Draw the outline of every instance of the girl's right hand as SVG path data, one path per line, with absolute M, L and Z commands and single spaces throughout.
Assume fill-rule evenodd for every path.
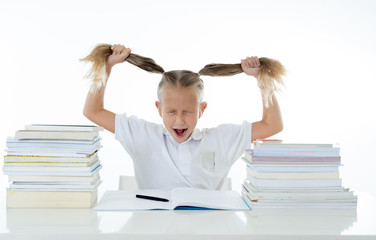
M 129 48 L 127 48 L 123 45 L 117 44 L 115 44 L 111 46 L 112 53 L 107 59 L 107 67 L 112 67 L 117 64 L 120 63 L 124 62 L 126 58 L 130 55 L 131 51 L 131 49 Z
M 259 74 L 259 72 L 260 62 L 258 57 L 254 56 L 255 57 L 247 57 L 246 59 L 242 59 L 241 62 L 241 67 L 244 73 L 248 75 L 253 76 L 257 78 L 258 78 Z

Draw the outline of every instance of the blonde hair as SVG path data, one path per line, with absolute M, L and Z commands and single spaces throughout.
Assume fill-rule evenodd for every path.
M 196 86 L 199 91 L 199 97 L 202 101 L 204 87 L 203 82 L 200 77 L 200 75 L 212 76 L 230 76 L 244 72 L 243 71 L 240 64 L 209 64 L 207 65 L 197 73 L 186 70 L 178 70 L 166 72 L 152 59 L 132 53 L 124 60 L 144 70 L 149 72 L 162 74 L 162 78 L 158 86 L 157 95 L 158 93 L 158 99 L 161 100 L 161 92 L 166 84 L 178 87 L 187 87 Z M 282 79 L 282 75 L 285 75 L 285 69 L 279 61 L 263 57 L 258 60 L 260 60 L 260 66 L 258 84 L 265 102 L 265 106 L 268 107 L 269 102 L 272 103 L 272 97 L 275 91 L 280 91 L 279 86 L 284 84 Z M 98 90 L 105 82 L 107 77 L 105 68 L 107 58 L 112 54 L 111 45 L 109 44 L 98 44 L 88 56 L 79 60 L 86 62 L 91 62 L 92 66 L 86 77 L 91 78 L 93 83 L 91 90 L 94 91 Z
M 197 97 L 199 102 L 203 102 L 204 85 L 202 80 L 201 79 L 199 74 L 191 71 L 185 70 L 173 70 L 175 71 L 171 71 L 163 73 L 161 81 L 159 83 L 157 91 L 158 99 L 161 103 L 162 97 L 162 93 L 165 86 L 181 87 L 185 88 L 194 87 L 197 89 Z

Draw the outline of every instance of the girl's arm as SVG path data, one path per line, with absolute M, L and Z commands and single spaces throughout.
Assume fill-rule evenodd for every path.
M 265 104 L 265 100 L 263 97 L 263 111 L 262 120 L 257 122 L 252 122 L 252 141 L 259 139 L 263 139 L 271 136 L 283 130 L 283 124 L 280 110 L 279 105 L 276 98 L 273 93 L 272 100 L 267 108 Z M 241 61 L 241 66 L 245 74 L 259 78 L 259 71 L 260 63 L 258 57 L 248 57 Z
M 113 66 L 124 61 L 130 54 L 131 50 L 122 45 L 114 45 L 110 48 L 112 49 L 112 54 L 107 58 L 106 63 L 106 77 L 105 84 L 101 87 L 95 91 L 89 91 L 86 100 L 83 111 L 84 116 L 96 124 L 100 126 L 113 133 L 115 132 L 115 113 L 105 109 L 104 106 L 104 95 L 107 82 L 111 72 Z

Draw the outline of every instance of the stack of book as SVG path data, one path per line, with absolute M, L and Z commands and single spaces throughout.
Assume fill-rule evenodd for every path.
M 253 143 L 252 149 L 246 151 L 243 158 L 247 163 L 247 177 L 242 186 L 242 194 L 245 201 L 253 208 L 354 208 L 357 204 L 357 197 L 348 189 L 343 187 L 339 172 L 339 168 L 341 164 L 340 147 L 335 147 L 331 144 L 290 144 L 279 141 L 262 141 L 258 140 Z
M 99 172 L 101 165 L 98 156 L 98 151 L 101 147 L 99 131 L 104 130 L 100 127 L 88 125 L 57 125 L 34 124 L 25 126 L 25 130 L 16 131 L 15 136 L 7 138 L 7 146 L 3 169 L 4 175 L 8 175 L 9 182 L 9 186 L 7 190 L 7 208 L 90 208 L 97 200 L 97 189 L 101 182 Z

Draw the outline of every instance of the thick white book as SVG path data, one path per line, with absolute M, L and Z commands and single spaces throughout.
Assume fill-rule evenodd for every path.
M 13 137 L 7 137 L 7 139 L 6 146 L 10 145 L 10 146 L 29 145 L 37 144 L 48 145 L 54 144 L 61 145 L 66 145 L 71 144 L 83 146 L 84 145 L 91 145 L 97 142 L 101 141 L 101 138 L 98 136 L 91 140 L 72 140 L 52 139 L 16 139 Z
M 162 190 L 145 190 L 129 191 L 125 190 L 117 191 L 106 191 L 101 200 L 100 200 L 95 208 L 96 210 L 113 211 L 136 210 L 165 210 L 188 209 L 206 209 L 229 210 L 250 210 L 250 209 L 238 192 L 232 191 L 220 191 L 191 188 L 177 188 L 170 191 Z M 165 202 L 135 197 L 139 195 L 169 200 Z
M 53 183 L 62 182 L 94 182 L 100 178 L 99 173 L 99 171 L 95 171 L 95 173 L 91 176 L 48 176 L 28 175 L 12 175 L 8 176 L 8 182 L 55 182 Z
M 340 178 L 339 172 L 338 171 L 334 172 L 260 172 L 256 171 L 248 166 L 246 168 L 247 173 L 251 175 L 256 178 L 263 179 L 294 179 L 336 179 Z
M 252 201 L 248 196 L 248 195 L 243 192 L 242 195 L 244 199 L 247 203 L 252 209 L 259 209 L 263 208 L 268 209 L 321 209 L 352 209 L 357 207 L 357 199 L 334 200 L 330 201 L 331 200 L 325 201 L 276 201 L 264 202 Z
M 88 131 L 45 131 L 23 130 L 19 130 L 15 132 L 15 139 L 44 139 L 59 140 L 57 139 L 64 140 L 88 140 L 92 141 L 95 137 L 98 137 L 98 131 L 86 132 Z
M 315 188 L 336 187 L 341 187 L 342 182 L 341 179 L 261 179 L 253 177 L 252 175 L 248 173 L 247 178 L 250 183 L 255 186 L 261 187 L 276 188 Z
M 313 143 L 284 143 L 282 142 L 268 141 L 257 140 L 253 142 L 253 146 L 256 147 L 275 148 L 319 148 L 332 148 L 333 146 L 333 144 Z
M 91 190 L 79 190 L 75 189 L 71 190 L 61 189 L 52 191 L 46 190 L 34 190 L 30 189 L 22 190 L 15 190 L 7 189 L 7 195 L 6 204 L 7 208 L 91 208 L 97 201 L 98 192 L 97 189 Z
M 102 127 L 93 125 L 65 125 L 47 124 L 28 124 L 30 125 L 25 125 L 25 130 L 29 130 L 46 131 L 92 131 L 102 131 L 103 129 Z
M 102 167 L 101 165 L 98 165 L 96 168 L 91 171 L 36 171 L 38 172 L 32 171 L 4 171 L 3 173 L 4 175 L 15 176 L 23 176 L 27 175 L 32 176 L 92 176 L 97 172 L 95 171 L 99 171 Z
M 91 166 L 94 162 L 99 162 L 98 157 L 91 162 L 5 162 L 3 166 L 6 167 L 87 167 Z
M 266 187 L 253 185 L 247 178 L 245 181 L 244 179 L 243 185 L 245 185 L 254 192 L 257 192 L 261 194 L 264 193 L 278 193 L 282 192 L 291 193 L 302 193 L 323 192 L 336 192 L 349 191 L 349 189 L 342 186 L 329 187 L 329 186 L 317 188 L 284 188 L 276 187 L 278 188 L 272 187 Z
M 87 157 L 100 149 L 98 148 L 94 148 L 92 149 L 64 149 L 60 150 L 48 149 L 40 149 L 42 150 L 34 149 L 18 149 L 14 150 L 12 149 L 7 149 L 6 151 L 6 155 L 9 156 L 20 156 L 51 157 Z
M 317 157 L 309 156 L 311 157 L 291 156 L 254 156 L 253 154 L 253 150 L 249 149 L 246 149 L 243 156 L 243 160 L 247 162 L 248 163 L 271 164 L 340 164 L 341 162 L 341 156 L 329 157 Z
M 291 199 L 300 200 L 317 200 L 324 199 L 322 200 L 329 199 L 351 199 L 355 198 L 354 193 L 347 189 L 343 189 L 343 191 L 316 191 L 318 190 L 310 191 L 297 191 L 291 192 L 285 191 L 279 190 L 281 191 L 265 192 L 258 192 L 260 191 L 255 192 L 247 183 L 243 183 L 242 188 L 244 193 L 246 193 L 250 199 L 256 201 L 273 200 L 277 201 L 286 200 L 293 200 Z
M 92 183 L 73 182 L 59 183 L 51 183 L 53 182 L 48 183 L 44 182 L 44 183 L 37 182 L 31 183 L 33 182 L 20 182 L 10 183 L 9 186 L 9 190 L 33 189 L 35 190 L 37 189 L 49 191 L 52 190 L 63 189 L 67 189 L 88 190 L 93 190 L 97 188 L 101 183 L 102 182 L 99 178 L 96 182 Z
M 53 164 L 51 164 L 51 166 L 34 167 L 28 166 L 21 166 L 23 167 L 15 166 L 3 166 L 3 171 L 6 172 L 54 172 L 58 171 L 63 172 L 75 172 L 73 171 L 82 172 L 90 172 L 92 171 L 100 165 L 100 161 L 98 160 L 89 165 L 90 166 L 80 167 L 73 166 L 71 167 L 65 167 L 53 166 Z
M 94 152 L 94 153 L 88 156 L 80 157 L 70 157 L 48 156 L 20 156 L 8 155 L 4 156 L 4 163 L 90 163 L 96 161 L 97 158 L 98 160 L 98 156 L 97 152 Z
M 36 153 L 43 152 L 79 152 L 92 153 L 100 148 L 101 146 L 100 142 L 90 145 L 67 145 L 69 144 L 63 145 L 55 145 L 41 144 L 38 146 L 17 146 L 7 147 L 6 151 L 21 152 L 19 153 L 26 152 Z
M 59 151 L 60 152 L 50 151 L 51 152 L 44 151 L 46 152 L 38 151 L 21 151 L 17 150 L 15 151 L 7 150 L 7 155 L 12 156 L 19 156 L 38 157 L 56 157 L 75 158 L 86 158 L 93 154 L 93 153 L 98 150 L 92 151 L 88 151 L 82 150 L 84 151 L 65 152 Z
M 248 167 L 258 172 L 267 172 L 271 173 L 276 172 L 280 173 L 293 172 L 335 172 L 339 171 L 339 166 L 341 165 L 335 164 L 336 165 L 328 164 L 312 164 L 314 165 L 308 164 L 303 165 L 299 164 L 288 164 L 290 165 L 282 164 L 248 164 Z
M 256 156 L 270 156 L 293 157 L 333 157 L 340 156 L 340 148 L 336 147 L 331 148 L 323 147 L 287 147 L 283 148 L 275 147 L 254 147 L 253 150 L 253 155 Z
M 84 149 L 91 148 L 94 146 L 100 145 L 101 138 L 100 137 L 96 137 L 92 140 L 57 140 L 29 139 L 16 139 L 13 137 L 7 137 L 6 146 L 8 148 L 30 148 L 34 149 L 47 148 L 59 148 L 57 149 L 66 148 L 77 148 Z

